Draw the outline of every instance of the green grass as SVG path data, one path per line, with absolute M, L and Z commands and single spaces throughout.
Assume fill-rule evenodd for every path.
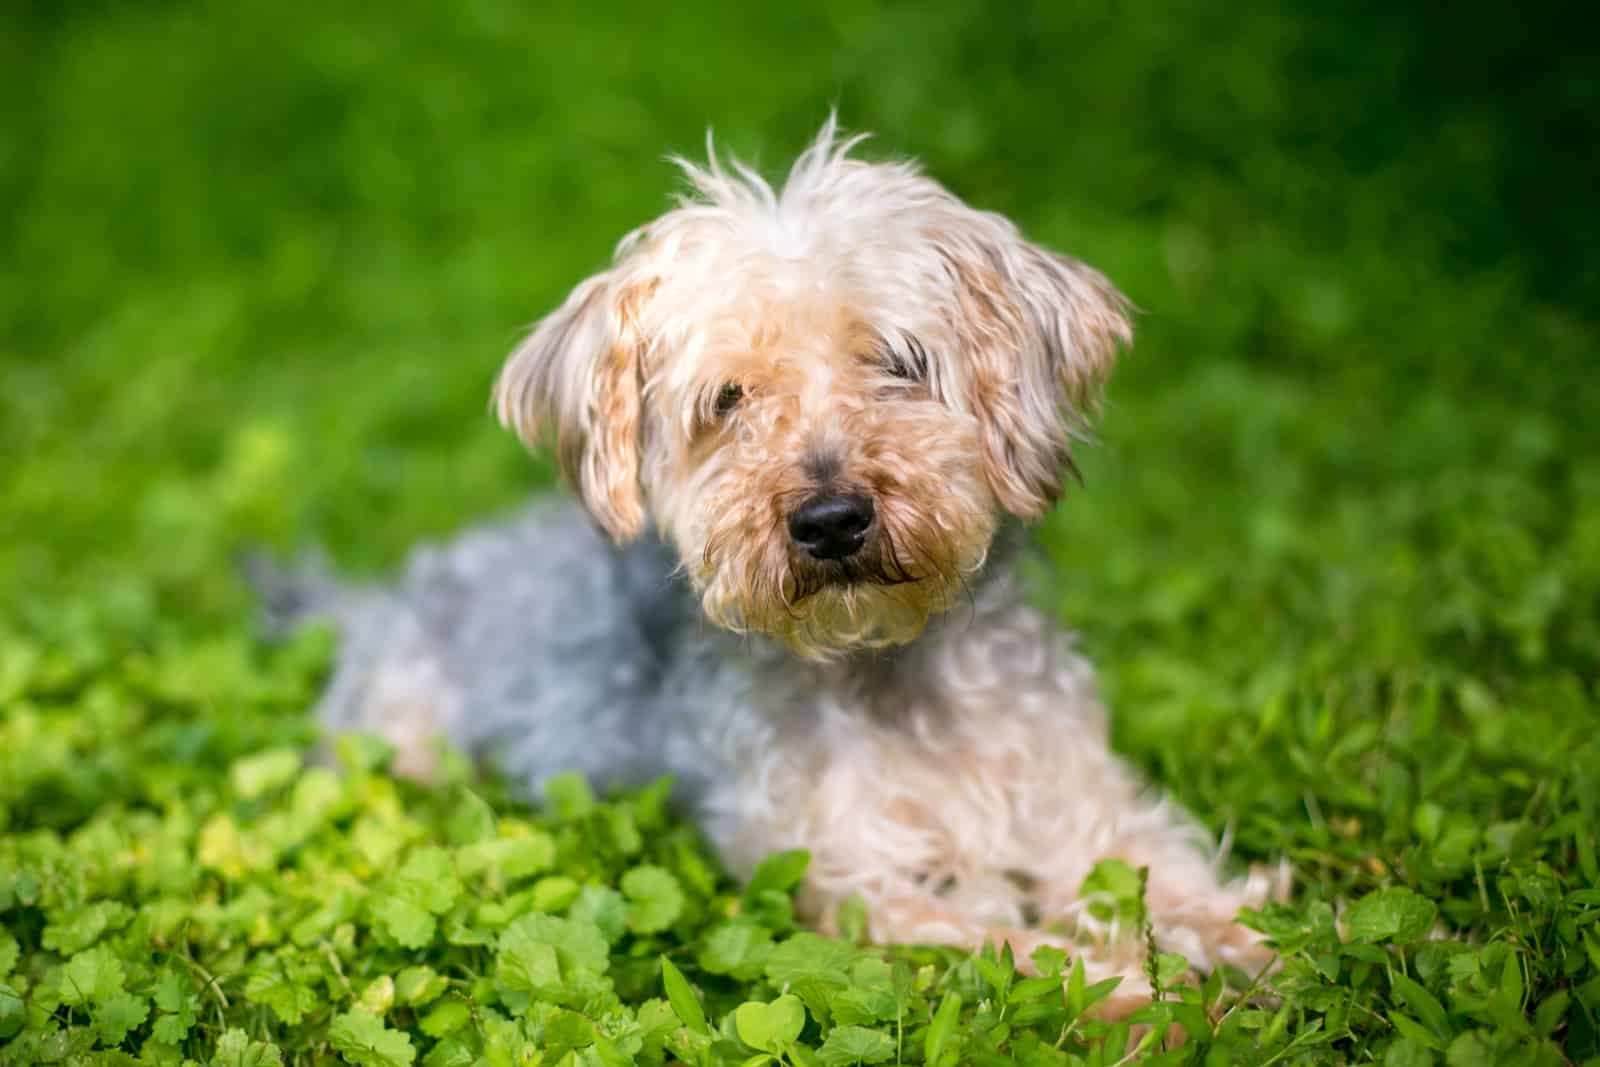
M 234 562 L 243 546 L 326 544 L 348 569 L 378 573 L 414 543 L 515 505 L 550 478 L 485 416 L 487 382 L 521 328 L 603 260 L 620 233 L 659 212 L 674 181 L 662 153 L 698 154 L 705 130 L 772 170 L 838 105 L 846 124 L 880 131 L 871 152 L 916 154 L 959 193 L 1107 270 L 1143 309 L 1138 345 L 1115 380 L 1085 481 L 1037 532 L 1054 564 L 1036 594 L 1082 633 L 1115 709 L 1117 744 L 1251 860 L 1290 857 L 1295 900 L 1254 920 L 1281 944 L 1286 966 L 1245 1000 L 1216 986 L 1173 988 L 1147 1018 L 1190 1032 L 1173 1063 L 1557 1064 L 1600 1057 L 1600 446 L 1592 122 L 1600 92 L 1559 7 L 1463 8 L 1437 18 L 1366 2 L 1307 16 L 1275 4 L 896 5 L 847 2 L 794 10 L 596 4 L 581 13 L 503 0 L 374 6 L 32 2 L 0 11 L 0 648 L 0 1063 L 489 1064 L 660 1062 L 1112 1063 L 1124 1055 L 1127 1033 L 1088 1020 L 1070 968 L 1030 985 L 1000 961 L 819 943 L 793 924 L 790 858 L 747 889 L 731 885 L 653 793 L 598 804 L 571 786 L 537 815 L 483 782 L 422 792 L 384 777 L 379 752 L 351 743 L 342 778 L 304 764 L 327 641 L 314 633 L 277 649 L 258 641 Z

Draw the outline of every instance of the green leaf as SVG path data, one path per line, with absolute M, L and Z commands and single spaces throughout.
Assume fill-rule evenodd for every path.
M 294 1026 L 320 1005 L 322 999 L 311 985 L 318 973 L 315 969 L 283 957 L 278 957 L 269 961 L 263 968 L 250 976 L 245 985 L 244 994 L 247 1000 L 267 1007 L 286 1025 Z
M 555 817 L 560 820 L 569 821 L 581 818 L 592 813 L 596 808 L 595 798 L 587 780 L 581 774 L 567 773 L 552 777 L 545 784 L 545 795 Z
M 1570 1002 L 1570 995 L 1564 990 L 1558 990 L 1540 1003 L 1536 1012 L 1534 1026 L 1536 1033 L 1542 1036 L 1547 1036 L 1554 1032 L 1565 1016 Z
M 62 1003 L 69 1005 L 81 1005 L 122 992 L 125 972 L 122 965 L 105 946 L 97 946 L 75 955 L 62 969 L 61 989 Z
M 859 955 L 854 947 L 808 932 L 803 932 L 792 936 L 776 946 L 767 963 L 766 974 L 775 985 L 794 984 L 811 981 L 818 981 L 830 986 L 844 987 L 850 982 L 845 970 Z
M 293 748 L 275 748 L 258 753 L 235 762 L 230 770 L 230 779 L 235 792 L 244 799 L 254 799 L 287 785 L 294 780 L 300 771 L 302 760 L 300 752 Z
M 0 1039 L 8 1039 L 19 1033 L 26 1019 L 26 1005 L 18 991 L 12 986 L 0 980 Z
M 1016 1004 L 1023 1003 L 1051 994 L 1059 993 L 1063 987 L 1062 979 L 1057 975 L 1048 977 L 1042 976 L 1024 979 L 1016 983 L 1010 990 L 1006 998 L 1008 1003 Z
M 1121 976 L 1114 976 L 1089 985 L 1084 991 L 1083 997 L 1086 1010 L 1096 1004 L 1109 997 L 1120 985 L 1122 980 Z
M 1407 944 L 1427 934 L 1431 929 L 1437 916 L 1437 907 L 1407 887 L 1391 887 L 1368 894 L 1350 908 L 1345 917 L 1351 940 L 1360 943 L 1382 943 Z
M 523 836 L 500 838 L 478 841 L 461 847 L 457 853 L 457 865 L 461 875 L 470 878 L 488 874 L 508 882 L 519 880 L 549 869 L 553 864 L 555 857 L 555 842 L 546 834 L 534 833 Z
M 181 1043 L 187 1036 L 196 1021 L 193 1017 L 176 1014 L 166 1014 L 158 1016 L 152 1027 L 152 1036 L 158 1043 L 175 1046 Z
M 441 914 L 454 906 L 461 894 L 462 888 L 450 853 L 443 848 L 430 846 L 417 849 L 410 854 L 394 878 L 398 888 L 414 898 L 432 914 Z
M 663 955 L 660 960 L 664 990 L 669 1003 L 681 1022 L 695 1033 L 706 1035 L 711 1033 L 696 993 L 675 965 Z
M 347 1062 L 363 1067 L 407 1067 L 416 1056 L 408 1034 L 386 1028 L 381 1019 L 363 1010 L 358 1009 L 334 1017 L 329 1027 L 328 1036 L 330 1044 Z
M 290 810 L 299 825 L 315 826 L 349 808 L 349 800 L 343 780 L 328 767 L 312 767 L 300 775 L 293 788 L 290 800 Z
M 107 1047 L 114 1047 L 122 1043 L 129 1031 L 141 1025 L 149 1015 L 149 1001 L 145 998 L 122 992 L 117 992 L 97 999 L 92 1010 L 92 1017 L 101 1037 L 101 1043 Z
M 778 988 L 786 987 L 800 996 L 819 1022 L 826 1023 L 831 1013 L 831 1001 L 836 994 L 849 986 L 850 980 L 846 970 L 860 953 L 852 946 L 808 932 L 802 932 L 787 939 L 775 947 L 768 958 L 765 970 L 768 979 Z
M 1003 1000 L 1015 975 L 1013 962 L 1009 954 L 1009 945 L 998 961 L 991 957 L 992 945 L 986 945 L 981 953 L 972 957 L 970 963 L 994 993 Z
M 419 1026 L 425 1034 L 437 1039 L 453 1032 L 468 1024 L 472 1017 L 472 1010 L 467 1002 L 456 999 L 444 1001 L 434 1006 L 420 1019 Z
M 414 966 L 403 969 L 394 981 L 395 998 L 399 1003 L 410 1006 L 424 1006 L 444 993 L 449 987 L 449 981 L 428 966 Z
M 1159 953 L 1156 960 L 1156 974 L 1158 983 L 1163 990 L 1168 987 L 1189 969 L 1188 961 L 1181 955 L 1170 953 Z
M 1497 987 L 1491 991 L 1487 1002 L 1491 1016 L 1498 1026 L 1513 1034 L 1523 1034 L 1528 1028 L 1523 1007 L 1524 985 L 1521 956 L 1516 951 L 1507 951 Z
M 154 1002 L 161 1013 L 152 1026 L 152 1034 L 156 1041 L 170 1045 L 175 1045 L 183 1041 L 196 1022 L 197 1017 L 198 999 L 191 991 L 185 979 L 176 972 L 167 972 L 159 981 L 155 989 Z
M 131 910 L 118 902 L 97 901 L 87 906 L 54 913 L 51 922 L 45 928 L 42 935 L 42 945 L 64 956 L 71 955 L 90 946 L 108 930 L 121 928 L 131 916 Z M 9 973 L 10 966 L 0 967 L 0 974 Z M 0 945 L 0 955 L 4 946 Z
M 836 910 L 835 919 L 840 938 L 851 944 L 863 944 L 868 940 L 869 918 L 866 903 L 861 894 L 853 893 L 840 902 Z
M 830 1067 L 843 1067 L 850 1064 L 878 1064 L 891 1059 L 895 1053 L 895 1042 L 888 1034 L 858 1026 L 839 1026 L 830 1032 L 819 1051 L 822 1062 Z
M 800 883 L 809 865 L 810 857 L 806 850 L 791 850 L 770 855 L 764 859 L 751 876 L 745 891 L 747 897 L 753 897 L 765 891 L 788 892 Z
M 452 844 L 463 845 L 492 839 L 496 831 L 496 818 L 493 808 L 477 793 L 465 786 L 457 785 L 453 792 L 454 804 L 446 824 L 447 835 Z
M 698 964 L 708 973 L 727 975 L 743 981 L 749 981 L 761 975 L 772 952 L 773 942 L 771 932 L 764 927 L 748 921 L 735 920 L 715 927 L 706 937 L 697 957 Z
M 740 1039 L 754 1049 L 775 1054 L 782 1054 L 799 1036 L 805 1022 L 805 1010 L 800 998 L 786 993 L 770 1003 L 748 1002 L 739 1006 L 735 1013 L 735 1024 Z
M 587 885 L 580 890 L 568 911 L 568 915 L 571 919 L 592 923 L 599 929 L 608 942 L 614 943 L 620 939 L 627 928 L 628 916 L 628 905 L 621 894 L 605 886 Z
M 655 933 L 669 928 L 682 914 L 685 898 L 676 878 L 666 869 L 656 866 L 640 866 L 628 870 L 621 879 L 620 888 L 629 901 L 628 921 L 631 928 L 640 933 Z
M 403 947 L 416 949 L 424 947 L 432 941 L 438 928 L 434 917 L 449 910 L 460 898 L 462 890 L 451 855 L 441 847 L 425 847 L 412 852 L 399 869 L 369 902 L 369 910 L 380 931 Z
M 1496 1052 L 1490 1044 L 1479 1032 L 1469 1031 L 1458 1036 L 1450 1045 L 1446 1051 L 1446 1061 L 1449 1067 L 1501 1067 Z
M 945 994 L 931 1021 L 924 1040 L 925 1062 L 932 1067 L 937 1067 L 956 1026 L 962 1004 L 961 994 L 950 992 Z
M 1418 1042 L 1406 1036 L 1405 1028 L 1397 1027 L 1403 1036 L 1391 1043 L 1384 1053 L 1383 1067 L 1432 1067 L 1436 1062 L 1435 1057 L 1430 1053 L 1430 1048 L 1437 1048 L 1437 1043 L 1430 1045 Z M 1421 1025 L 1413 1022 L 1410 1025 L 1421 1031 Z M 1428 1041 L 1434 1040 L 1429 1036 Z
M 1041 976 L 1053 976 L 1062 974 L 1065 969 L 1067 961 L 1067 956 L 1065 952 L 1055 946 L 1047 944 L 1040 944 L 1029 957 Z
M 1081 956 L 1074 959 L 1066 983 L 1066 1005 L 1070 1017 L 1075 1018 L 1082 1014 L 1089 1004 L 1086 987 L 1086 973 Z
M 635 822 L 632 809 L 625 806 L 613 806 L 602 810 L 603 817 L 601 821 L 608 833 L 611 846 L 619 853 L 629 856 L 639 853 L 643 846 L 643 840 Z
M 356 1005 L 382 1018 L 394 1006 L 395 996 L 395 981 L 391 976 L 384 974 L 375 978 L 364 987 L 357 998 Z
M 502 940 L 496 962 L 495 979 L 503 988 L 542 997 L 559 998 L 563 991 L 564 983 L 559 954 L 555 946 L 546 942 L 526 940 L 520 937 L 512 940 Z
M 561 951 L 563 960 L 596 971 L 605 971 L 609 966 L 609 947 L 599 929 L 591 923 L 579 920 L 546 915 L 534 914 L 520 917 L 501 934 L 501 947 L 525 942 L 550 944 Z
M 486 1057 L 480 1055 L 482 1043 L 468 1033 L 460 1032 L 451 1034 L 438 1042 L 426 1055 L 423 1060 L 423 1067 L 471 1067 L 488 1062 Z
M 537 880 L 529 891 L 529 900 L 533 910 L 549 913 L 557 913 L 565 911 L 575 902 L 582 888 L 575 879 L 561 875 L 552 875 Z
M 340 765 L 347 771 L 357 775 L 369 773 L 386 764 L 395 754 L 395 747 L 375 735 L 359 733 L 346 733 L 338 735 L 334 743 L 334 749 Z
M 841 1025 L 858 1025 L 899 1018 L 903 1014 L 905 1006 L 904 991 L 896 985 L 897 973 L 895 967 L 882 960 L 864 957 L 852 964 L 849 973 L 851 985 L 833 998 L 831 1004 L 834 1020 Z M 903 983 L 907 977 L 902 968 L 897 974 Z
M 437 931 L 437 922 L 429 910 L 417 901 L 406 896 L 390 894 L 376 897 L 368 907 L 378 930 L 402 947 L 413 949 L 423 948 L 431 943 Z
M 592 1047 L 595 1056 L 603 1067 L 635 1067 L 635 1060 L 624 1053 L 602 1034 L 596 1033 Z
M 610 965 L 609 948 L 601 932 L 591 923 L 542 914 L 529 914 L 516 919 L 498 938 L 494 980 L 504 992 L 572 1006 L 581 1005 L 593 997 L 610 993 L 610 980 L 604 976 Z
M 1444 1048 L 1444 1042 L 1421 1023 L 1396 1010 L 1391 1010 L 1386 1013 L 1386 1017 L 1400 1035 L 1412 1043 L 1427 1049 L 1440 1050 Z
M 230 1027 L 219 1040 L 211 1061 L 212 1067 L 281 1067 L 282 1061 L 281 1053 L 277 1046 L 270 1043 L 251 1040 L 243 1030 Z
M 169 971 L 163 975 L 156 987 L 154 998 L 157 1007 L 163 1011 L 176 1013 L 193 1007 L 195 999 L 183 977 L 175 971 Z
M 1411 1008 L 1436 1039 L 1441 1042 L 1448 1041 L 1453 1035 L 1445 1010 L 1437 998 L 1414 980 L 1396 971 L 1390 977 L 1392 987 L 1401 1000 Z M 1443 1047 L 1436 1045 L 1429 1047 Z
M 1137 870 L 1123 860 L 1116 858 L 1104 858 L 1095 863 L 1080 885 L 1079 890 L 1080 894 L 1103 893 L 1119 899 L 1136 898 L 1140 888 L 1140 880 Z

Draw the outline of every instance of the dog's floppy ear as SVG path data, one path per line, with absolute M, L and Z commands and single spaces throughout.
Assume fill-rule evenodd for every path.
M 583 282 L 556 311 L 544 318 L 506 361 L 494 386 L 493 401 L 499 420 L 533 448 L 545 426 L 553 426 L 560 467 L 566 480 L 580 495 L 589 513 L 614 540 L 622 544 L 639 534 L 644 522 L 644 505 L 640 482 L 641 360 L 647 341 L 640 327 L 640 309 L 653 290 L 653 283 L 628 276 L 625 264 Z
M 1066 473 L 1071 470 L 1070 443 L 1086 429 L 1119 348 L 1132 340 L 1129 303 L 1103 275 L 1084 264 L 1027 242 L 1010 222 L 995 214 L 966 210 L 962 222 L 935 235 L 956 290 L 957 331 L 963 351 L 959 357 L 969 405 L 979 420 L 986 479 L 1005 510 L 1025 519 L 1039 517 L 1060 497 Z

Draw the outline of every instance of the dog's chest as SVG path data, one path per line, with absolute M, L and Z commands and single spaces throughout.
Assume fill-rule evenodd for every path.
M 1017 841 L 1018 835 L 993 832 L 1033 817 L 1026 809 L 1040 786 L 1034 779 L 1055 765 L 1070 775 L 1075 742 L 1103 738 L 1102 718 L 1087 666 L 1057 632 L 1020 604 L 889 656 L 820 668 L 765 649 L 708 649 L 696 662 L 673 761 L 700 786 L 693 791 L 703 825 L 737 872 L 775 848 L 802 847 L 812 850 L 814 864 L 854 864 L 858 849 L 897 856 L 900 869 L 938 868 L 941 856 L 983 854 L 993 841 Z

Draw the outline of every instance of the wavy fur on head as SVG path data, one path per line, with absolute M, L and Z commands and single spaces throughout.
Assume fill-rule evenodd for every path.
M 710 619 L 727 628 L 774 635 L 801 654 L 821 658 L 856 647 L 905 643 L 957 599 L 961 585 L 979 568 L 1002 515 L 1036 518 L 1059 497 L 1073 435 L 1084 426 L 1119 346 L 1131 338 L 1126 302 L 1095 270 L 1031 244 L 1003 216 L 971 209 L 909 162 L 868 162 L 850 157 L 861 137 L 841 138 L 831 118 L 778 188 L 741 163 L 678 161 L 691 187 L 675 209 L 623 238 L 613 267 L 581 285 L 509 358 L 494 392 L 500 418 L 531 444 L 552 425 L 564 472 L 598 522 L 619 543 L 638 535 L 649 515 L 677 548 Z M 824 486 L 868 495 L 879 519 L 866 552 L 847 568 L 819 568 L 794 550 L 784 524 L 796 503 Z

